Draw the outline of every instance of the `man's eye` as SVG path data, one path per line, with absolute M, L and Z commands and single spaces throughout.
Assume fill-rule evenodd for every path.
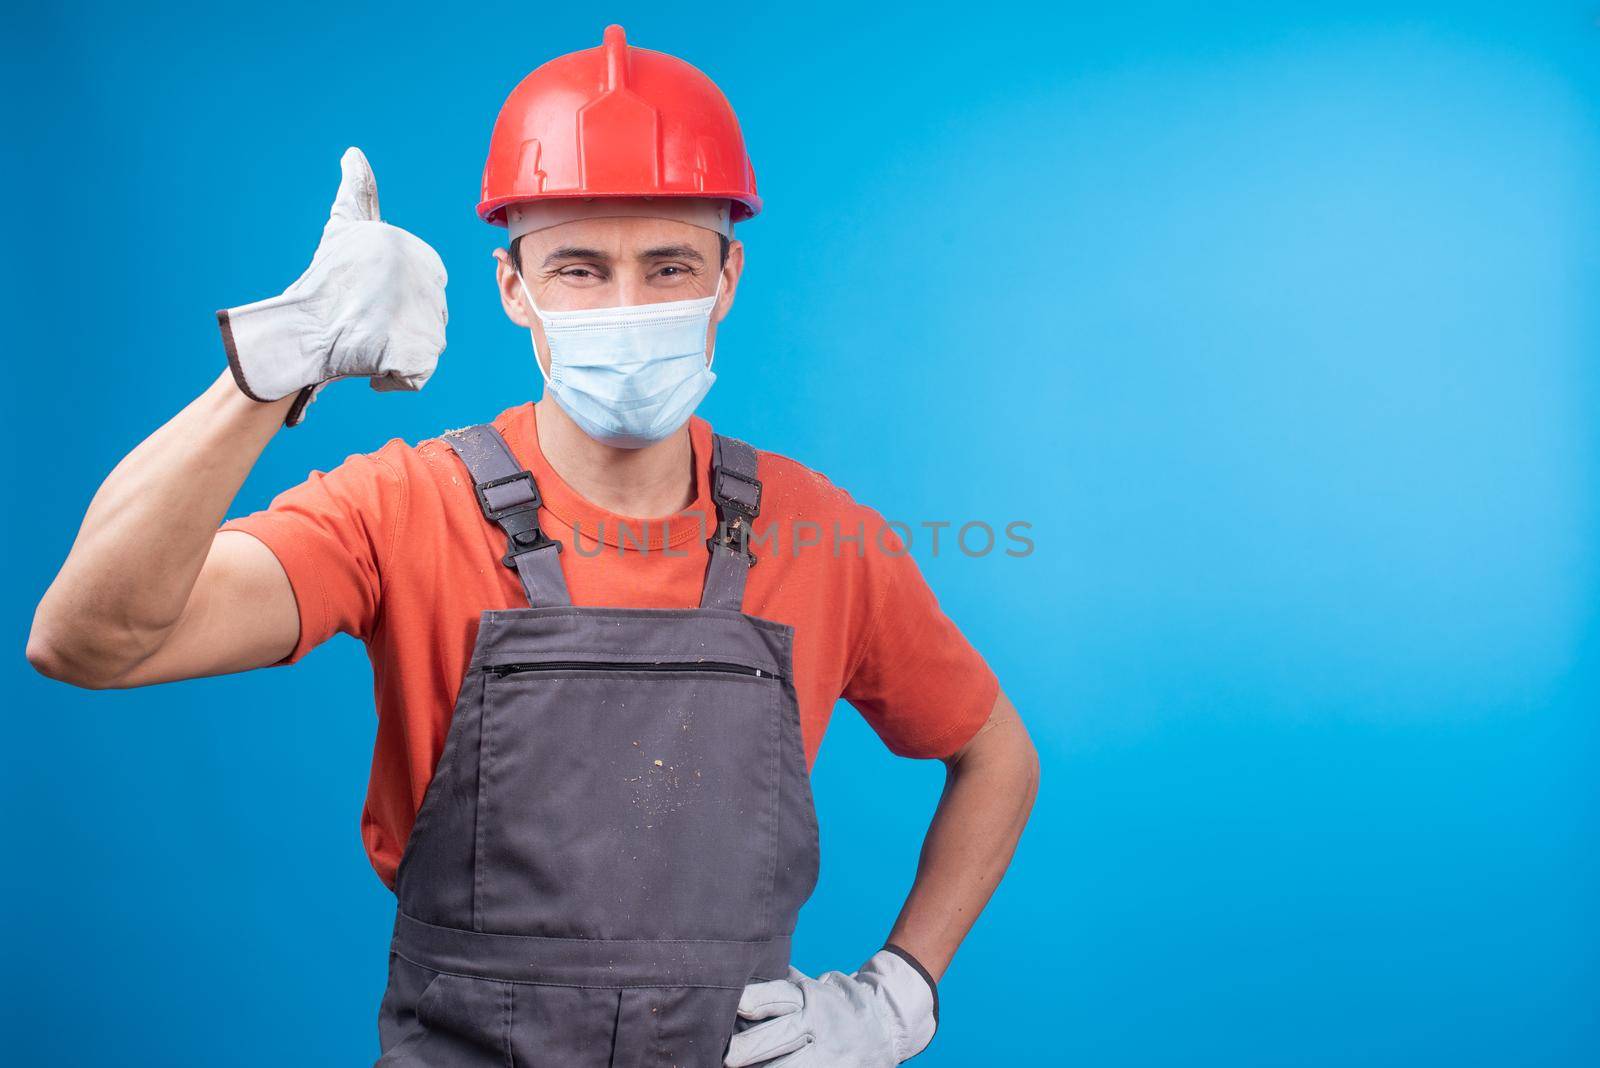
M 569 268 L 562 272 L 563 276 L 578 278 L 587 278 L 594 277 L 593 273 L 585 268 Z

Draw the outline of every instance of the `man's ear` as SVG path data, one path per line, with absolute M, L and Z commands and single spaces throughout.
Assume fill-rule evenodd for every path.
M 721 293 L 717 306 L 713 309 L 714 321 L 721 322 L 731 309 L 744 265 L 744 247 L 738 239 L 730 239 L 727 258 L 722 266 Z
M 497 264 L 496 270 L 497 282 L 503 309 L 510 320 L 522 327 L 530 328 L 533 321 L 531 310 L 527 307 L 525 298 L 508 249 L 496 249 L 493 254 Z

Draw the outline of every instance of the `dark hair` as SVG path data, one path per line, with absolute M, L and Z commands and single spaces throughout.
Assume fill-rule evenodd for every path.
M 527 235 L 522 235 L 510 243 L 509 254 L 515 268 L 520 275 L 522 270 L 520 254 L 520 241 Z M 725 235 L 719 234 L 719 250 L 720 256 L 719 269 L 726 264 L 730 247 L 730 239 Z

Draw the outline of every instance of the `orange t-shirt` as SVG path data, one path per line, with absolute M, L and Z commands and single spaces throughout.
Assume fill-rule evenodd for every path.
M 507 538 L 480 512 L 466 468 L 443 440 L 429 439 L 414 447 L 397 439 L 283 492 L 265 510 L 228 522 L 222 529 L 247 531 L 271 548 L 288 575 L 301 616 L 299 641 L 282 663 L 292 663 L 339 631 L 364 640 L 374 669 L 379 722 L 362 828 L 363 841 L 379 878 L 392 887 L 401 854 L 440 754 L 482 612 L 527 606 L 514 571 L 500 564 Z M 927 758 L 949 756 L 973 736 L 993 707 L 999 687 L 992 671 L 941 610 L 911 557 L 880 516 L 802 465 L 774 453 L 758 452 L 763 501 L 753 532 L 758 564 L 749 572 L 744 611 L 794 627 L 793 667 L 808 768 L 813 764 L 833 707 L 841 696 L 850 701 L 895 754 Z M 540 453 L 531 402 L 507 410 L 493 421 L 518 459 L 532 473 L 543 497 L 540 526 L 563 545 L 560 561 L 574 605 L 687 609 L 698 605 L 708 560 L 704 539 L 716 513 L 708 490 L 712 427 L 697 416 L 691 422 L 696 497 L 687 510 L 667 519 L 642 520 L 616 515 L 587 502 L 559 477 Z

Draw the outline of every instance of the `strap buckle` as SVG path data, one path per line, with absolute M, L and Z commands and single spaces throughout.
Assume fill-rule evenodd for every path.
M 513 474 L 483 482 L 475 483 L 474 491 L 484 515 L 492 521 L 499 522 L 503 516 L 525 508 L 538 509 L 542 504 L 542 499 L 530 471 L 523 470 Z M 497 508 L 491 502 L 488 491 L 503 486 L 509 485 L 520 481 L 526 483 L 526 496 L 521 499 L 514 499 Z
M 724 466 L 719 466 L 716 471 L 713 487 L 713 497 L 720 510 L 730 510 L 747 519 L 753 519 L 759 514 L 762 492 L 762 484 L 759 479 L 741 474 Z M 731 478 L 749 489 L 747 494 L 751 499 L 748 504 L 736 493 L 730 493 L 724 481 Z
M 714 550 L 719 545 L 731 551 L 742 558 L 748 567 L 753 567 L 757 562 L 757 558 L 749 547 L 751 531 L 747 521 L 752 518 L 741 511 L 730 519 L 719 519 L 715 534 L 707 540 L 708 549 Z
M 538 525 L 537 513 L 542 504 L 542 497 L 530 472 L 523 470 L 510 475 L 474 484 L 474 491 L 484 515 L 503 529 L 508 537 L 507 553 L 500 561 L 509 568 L 516 568 L 518 556 L 552 546 L 560 553 L 561 545 L 544 534 Z M 491 501 L 489 491 L 518 482 L 525 482 L 525 492 L 514 496 L 497 508 Z

